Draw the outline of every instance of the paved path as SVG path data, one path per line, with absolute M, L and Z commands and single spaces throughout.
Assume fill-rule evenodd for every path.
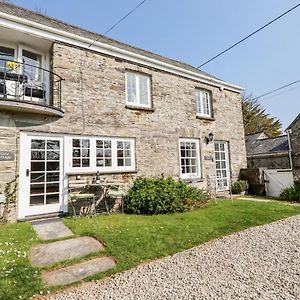
M 146 264 L 104 280 L 86 284 L 49 297 L 46 299 L 56 300 L 73 299 L 71 300 L 120 299 L 124 300 L 131 299 L 155 300 L 168 299 L 238 300 L 258 299 L 262 300 L 300 300 L 300 216 L 290 218 L 267 225 L 251 228 L 235 234 L 209 242 L 201 246 Z
M 45 220 L 32 222 L 33 227 L 41 240 L 49 241 L 49 243 L 33 245 L 30 251 L 30 258 L 31 264 L 35 267 L 44 267 L 53 265 L 55 263 L 82 257 L 89 254 L 94 254 L 105 249 L 99 241 L 91 237 L 81 237 L 73 238 L 73 234 L 70 229 L 65 226 L 60 219 L 54 219 L 52 220 Z M 49 271 L 42 272 L 42 279 L 47 286 L 64 285 L 78 281 L 94 274 L 107 271 L 107 270 L 115 267 L 115 262 L 112 257 L 100 257 L 90 259 L 70 266 Z M 69 239 L 58 241 L 51 241 L 69 237 Z
M 70 229 L 65 226 L 61 221 L 59 218 L 55 219 L 45 220 L 32 222 L 32 225 L 38 236 L 40 240 L 53 240 L 62 238 L 66 238 L 72 236 L 73 236 L 73 234 Z

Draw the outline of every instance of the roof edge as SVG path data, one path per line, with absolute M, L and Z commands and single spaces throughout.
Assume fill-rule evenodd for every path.
M 0 18 L 6 20 L 6 23 L 0 20 L 0 24 L 7 28 L 8 28 L 39 36 L 44 38 L 62 42 L 101 53 L 124 59 L 142 64 L 188 78 L 229 90 L 238 93 L 245 89 L 244 88 L 218 79 L 167 63 L 127 50 L 114 46 L 103 43 L 71 33 L 32 21 L 6 13 L 0 12 Z
M 285 131 L 286 131 L 292 128 L 297 121 L 300 117 L 300 112 L 288 127 L 287 127 Z

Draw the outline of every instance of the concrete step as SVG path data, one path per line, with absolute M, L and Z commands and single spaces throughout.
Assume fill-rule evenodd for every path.
M 57 219 L 40 220 L 32 221 L 31 223 L 39 238 L 39 239 L 46 240 L 51 240 L 69 237 L 74 235 L 73 234 L 70 229 L 63 224 L 61 220 L 56 218 Z
M 91 237 L 80 237 L 61 241 L 54 242 L 46 244 L 39 244 L 35 245 L 31 248 L 30 255 L 30 259 L 32 266 L 37 267 L 43 267 L 48 266 L 61 261 L 68 260 L 84 256 L 99 251 L 104 250 L 103 246 L 100 242 L 95 239 Z
M 106 257 L 101 257 L 87 261 L 67 267 L 48 272 L 43 272 L 42 277 L 44 281 L 47 286 L 64 285 L 79 281 L 87 277 L 98 273 L 103 272 L 115 267 L 115 262 L 112 258 Z
M 19 219 L 19 221 L 31 221 L 42 220 L 55 219 L 59 219 L 60 217 L 65 215 L 67 213 L 61 212 L 57 212 L 55 213 L 50 213 L 42 214 L 27 216 L 23 219 Z

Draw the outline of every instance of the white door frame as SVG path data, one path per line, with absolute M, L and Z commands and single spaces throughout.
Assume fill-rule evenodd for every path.
M 21 132 L 20 137 L 19 180 L 18 207 L 18 219 L 23 219 L 27 216 L 47 213 L 58 212 L 68 212 L 68 204 L 67 181 L 67 177 L 64 164 L 65 150 L 64 152 L 65 146 L 64 137 L 60 135 L 49 134 L 45 133 L 29 133 Z M 60 140 L 60 167 L 60 180 L 61 178 L 60 187 L 60 200 L 58 204 L 50 204 L 38 206 L 30 206 L 29 202 L 30 200 L 30 177 L 26 175 L 26 170 L 30 168 L 31 156 L 30 158 L 31 142 L 31 138 L 40 138 L 51 138 Z

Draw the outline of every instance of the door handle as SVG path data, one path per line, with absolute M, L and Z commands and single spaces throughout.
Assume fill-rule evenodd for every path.
M 30 171 L 29 169 L 26 169 L 26 177 L 29 177 Z

